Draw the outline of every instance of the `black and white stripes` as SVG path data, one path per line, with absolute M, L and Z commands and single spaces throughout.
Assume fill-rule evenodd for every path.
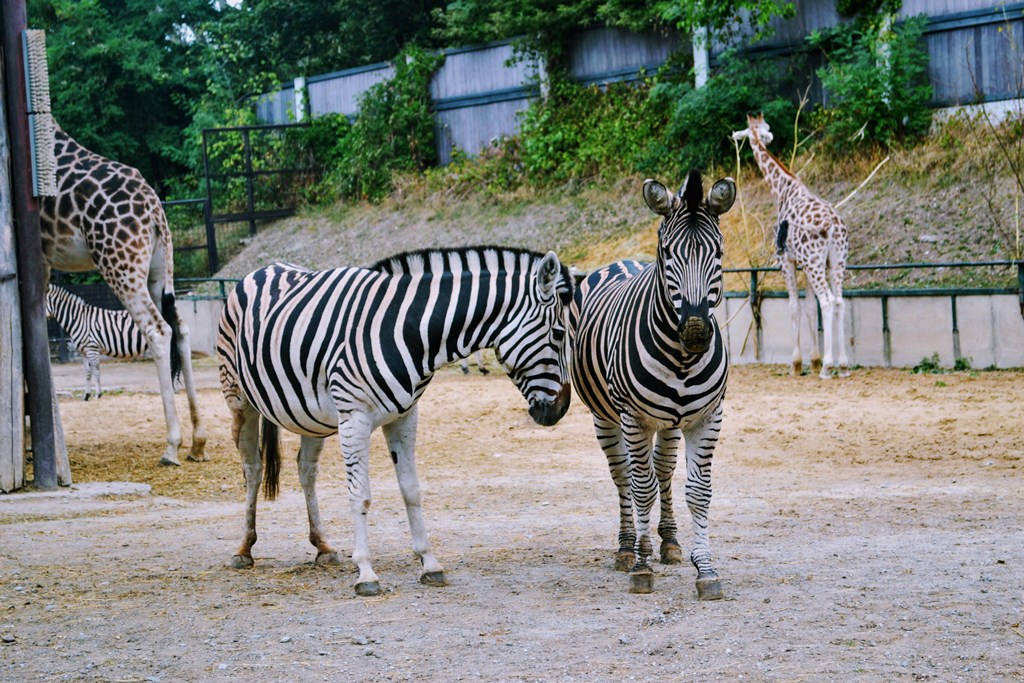
M 413 456 L 417 416 L 416 402 L 439 367 L 483 347 L 493 347 L 497 358 L 529 404 L 529 413 L 538 424 L 554 425 L 568 409 L 570 391 L 567 370 L 566 312 L 572 295 L 572 281 L 554 253 L 542 254 L 503 248 L 485 247 L 405 253 L 368 267 L 314 271 L 278 263 L 251 273 L 236 286 L 224 307 L 217 346 L 223 393 L 234 414 L 234 437 L 242 456 L 247 485 L 246 536 L 232 562 L 235 567 L 250 566 L 255 533 L 255 499 L 266 459 L 268 495 L 276 488 L 275 424 L 303 435 L 298 464 L 310 518 L 310 540 L 318 549 L 318 563 L 335 563 L 338 557 L 323 538 L 315 494 L 316 467 L 324 438 L 338 432 L 346 465 L 350 502 L 356 525 L 353 558 L 360 570 L 356 588 L 360 594 L 376 594 L 381 589 L 369 561 L 366 516 L 370 505 L 368 455 L 370 432 L 382 425 L 409 515 L 414 550 L 423 564 L 421 581 L 430 584 L 444 583 L 443 569 L 429 550 Z M 257 422 L 265 422 L 261 458 Z
M 699 172 L 691 171 L 678 197 L 655 181 L 647 180 L 642 191 L 649 207 L 665 218 L 659 230 L 657 261 L 647 265 L 631 261 L 616 262 L 589 275 L 575 295 L 571 323 L 574 333 L 572 376 L 577 393 L 593 414 L 597 438 L 606 455 L 619 496 L 620 526 L 616 568 L 633 569 L 632 590 L 646 593 L 653 585 L 648 561 L 652 551 L 649 528 L 651 511 L 656 498 L 660 498 L 661 561 L 681 562 L 682 553 L 676 535 L 671 486 L 679 441 L 685 441 L 687 468 L 686 500 L 693 518 L 694 544 L 690 558 L 698 569 L 698 592 L 701 598 L 722 597 L 721 588 L 712 565 L 707 532 L 707 514 L 711 496 L 711 458 L 719 434 L 729 355 L 711 310 L 722 298 L 722 239 L 718 216 L 730 208 L 736 195 L 732 179 L 718 180 L 705 198 Z
M 83 357 L 86 378 L 85 401 L 90 398 L 94 376 L 97 399 L 102 395 L 99 364 L 101 355 L 121 359 L 140 357 L 147 349 L 146 340 L 126 310 L 110 310 L 91 305 L 62 287 L 50 284 L 46 294 L 46 314 L 57 321 L 66 332 L 72 343 Z

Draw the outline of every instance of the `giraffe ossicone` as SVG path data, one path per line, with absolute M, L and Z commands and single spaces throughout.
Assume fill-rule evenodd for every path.
M 822 379 L 831 378 L 834 369 L 841 378 L 850 375 L 845 332 L 845 304 L 843 298 L 843 283 L 848 252 L 848 231 L 832 205 L 814 194 L 765 147 L 774 139 L 762 114 L 747 117 L 747 128 L 732 133 L 733 140 L 748 139 L 756 161 L 774 197 L 778 214 L 776 252 L 787 288 L 794 340 L 792 360 L 792 373 L 799 376 L 802 371 L 802 355 L 800 345 L 800 327 L 801 307 L 806 315 L 812 341 L 811 372 L 818 372 Z M 820 352 L 817 330 L 816 308 L 809 299 L 802 307 L 799 297 L 797 266 L 803 270 L 808 291 L 813 293 L 821 309 L 824 344 L 824 356 Z M 834 346 L 839 352 L 833 357 Z
M 105 158 L 81 146 L 55 123 L 55 147 L 57 196 L 40 199 L 40 227 L 46 282 L 51 268 L 73 272 L 98 270 L 147 340 L 157 368 L 167 430 L 167 444 L 160 465 L 179 465 L 178 452 L 182 439 L 174 398 L 174 379 L 181 374 L 188 398 L 193 434 L 189 460 L 205 460 L 206 431 L 200 417 L 192 370 L 188 327 L 179 318 L 175 304 L 173 273 L 173 250 L 170 229 L 159 197 L 137 169 Z

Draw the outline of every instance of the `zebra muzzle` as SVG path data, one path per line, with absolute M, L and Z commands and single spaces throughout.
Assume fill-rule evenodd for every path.
M 712 335 L 712 329 L 710 323 L 706 320 L 698 316 L 688 316 L 680 331 L 680 336 L 684 349 L 688 353 L 704 353 L 709 347 Z
M 551 426 L 557 423 L 566 413 L 570 404 L 571 392 L 569 383 L 564 383 L 553 400 L 536 400 L 531 403 L 528 411 L 532 419 L 541 426 Z

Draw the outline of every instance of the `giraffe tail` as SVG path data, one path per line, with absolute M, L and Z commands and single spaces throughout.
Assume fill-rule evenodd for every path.
M 777 255 L 781 255 L 785 253 L 785 247 L 788 235 L 788 229 L 789 225 L 787 220 L 783 220 L 779 224 L 776 236 L 776 251 Z
M 171 329 L 170 360 L 172 381 L 177 382 L 180 376 L 182 367 L 182 360 L 178 344 L 181 335 L 180 330 L 179 319 L 175 303 L 175 298 L 173 292 L 165 292 L 162 297 L 161 308 L 162 315 L 166 322 L 170 325 Z
M 265 465 L 263 479 L 264 493 L 266 500 L 274 500 L 277 496 L 279 487 L 280 461 L 280 446 L 279 429 L 277 425 L 261 415 L 260 420 L 261 429 L 260 444 L 260 453 Z

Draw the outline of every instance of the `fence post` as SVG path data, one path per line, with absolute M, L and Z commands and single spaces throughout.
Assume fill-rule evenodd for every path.
M 957 297 L 954 293 L 951 297 L 952 327 L 953 349 L 953 355 L 954 367 L 961 356 L 961 351 L 957 311 Z
M 215 227 L 213 223 L 212 204 L 212 183 L 210 171 L 207 137 L 207 130 L 203 128 L 202 133 L 203 161 L 206 189 L 206 200 L 204 206 L 204 219 L 206 230 L 209 275 L 214 275 L 219 269 L 219 262 L 217 250 L 217 244 Z
M 888 315 L 888 296 L 882 295 L 881 298 L 882 323 L 883 343 L 883 356 L 885 367 L 892 367 L 891 354 L 891 338 Z
M 246 191 L 247 213 L 251 216 L 254 211 L 254 200 L 252 154 L 250 135 L 249 129 L 243 129 L 244 156 L 245 160 Z M 250 236 L 255 236 L 257 231 L 255 219 L 251 218 L 249 220 Z
M 1019 297 L 1019 305 L 1022 317 L 1024 317 L 1024 260 L 1022 260 L 1017 262 L 1018 287 Z
M 749 296 L 753 320 L 755 327 L 755 361 L 760 363 L 761 357 L 761 349 L 763 341 L 763 333 L 761 313 L 760 308 L 761 302 L 758 293 L 758 274 L 755 268 L 750 271 L 750 285 Z

